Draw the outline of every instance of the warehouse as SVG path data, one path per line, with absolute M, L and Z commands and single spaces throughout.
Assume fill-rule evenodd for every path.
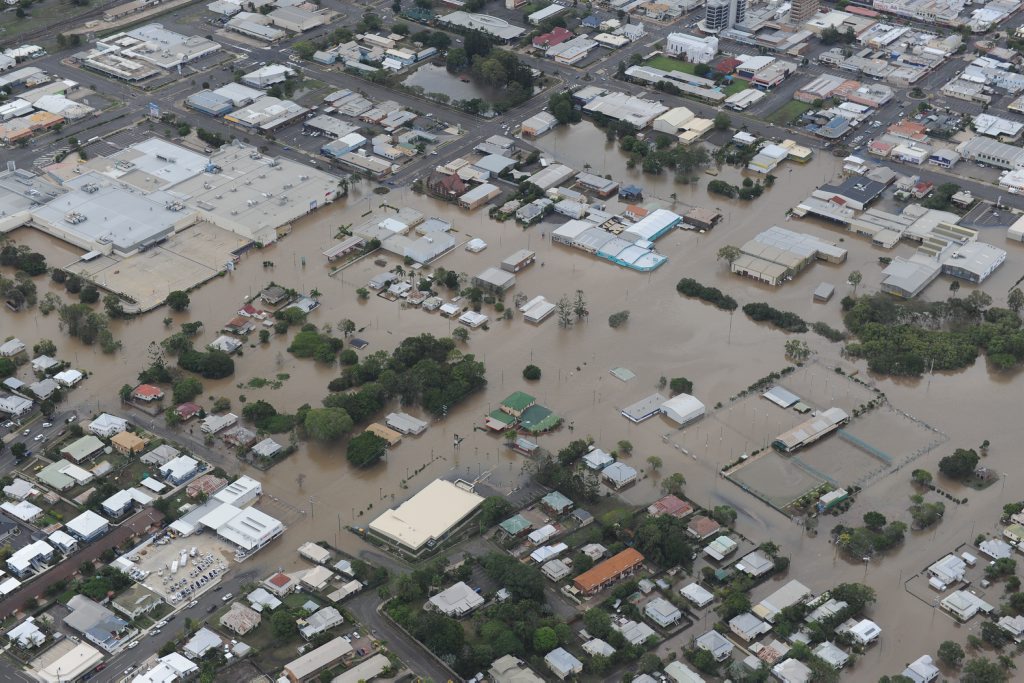
M 469 13 L 462 11 L 456 11 L 436 19 L 440 24 L 454 27 L 458 29 L 481 31 L 503 42 L 510 42 L 517 39 L 526 32 L 526 29 L 512 24 L 500 18 L 488 15 Z
M 305 32 L 316 28 L 326 23 L 326 16 L 318 12 L 314 12 L 297 7 L 283 6 L 273 10 L 267 15 L 270 19 L 272 24 L 280 28 L 297 33 Z
M 666 401 L 665 397 L 660 394 L 655 393 L 621 410 L 621 414 L 634 423 L 640 423 L 661 412 L 661 407 Z
M 501 269 L 490 267 L 480 273 L 472 278 L 472 284 L 477 287 L 499 294 L 503 293 L 515 285 L 516 281 L 515 275 L 511 273 Z
M 703 403 L 696 398 L 688 394 L 681 393 L 673 397 L 666 401 L 661 405 L 660 409 L 663 414 L 681 427 L 702 417 L 705 413 L 705 407 Z
M 668 107 L 657 102 L 618 92 L 608 92 L 595 98 L 584 106 L 584 111 L 591 114 L 599 114 L 614 120 L 627 122 L 639 129 L 643 129 L 651 125 L 652 121 L 667 111 Z
M 682 221 L 682 217 L 666 209 L 657 209 L 621 233 L 622 237 L 626 239 L 654 242 Z
M 840 263 L 846 260 L 846 250 L 811 235 L 797 233 L 775 226 L 761 233 L 740 247 L 741 256 L 732 263 L 731 272 L 748 276 L 772 285 L 781 285 L 809 266 L 816 259 L 824 260 L 832 263 Z
M 282 100 L 274 97 L 264 96 L 253 103 L 228 114 L 224 117 L 226 121 L 251 129 L 270 132 L 301 119 L 309 110 L 290 100 Z
M 839 408 L 833 407 L 819 413 L 776 438 L 772 443 L 772 447 L 782 453 L 791 453 L 815 442 L 826 436 L 849 422 L 850 418 L 846 412 Z
M 501 194 L 500 188 L 490 183 L 484 183 L 461 195 L 458 199 L 458 204 L 463 208 L 470 210 L 475 210 Z
M 190 95 L 185 101 L 185 105 L 189 108 L 211 116 L 223 116 L 232 111 L 235 107 L 229 98 L 217 94 L 212 91 L 207 89 Z
M 594 174 L 586 172 L 582 172 L 576 175 L 576 185 L 580 190 L 592 192 L 597 196 L 601 198 L 606 198 L 616 193 L 620 184 L 613 180 Z
M 484 500 L 468 487 L 442 480 L 435 480 L 414 496 L 396 508 L 383 513 L 369 525 L 370 531 L 404 551 L 418 554 L 426 547 L 432 547 L 455 529 L 479 507 Z

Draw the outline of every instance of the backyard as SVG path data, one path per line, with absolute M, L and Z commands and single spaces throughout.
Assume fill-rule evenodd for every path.
M 791 100 L 775 111 L 766 117 L 766 121 L 779 125 L 787 125 L 808 111 L 813 107 L 810 104 L 794 100 Z

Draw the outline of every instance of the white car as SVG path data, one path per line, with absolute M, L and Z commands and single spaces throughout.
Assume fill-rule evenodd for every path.
M 127 647 L 128 649 L 132 649 L 138 646 L 139 645 L 139 641 L 137 640 L 133 640 L 135 641 L 130 642 Z
M 45 422 L 41 424 L 43 428 L 47 428 L 52 427 L 52 423 L 49 422 Z
M 36 441 L 41 441 L 44 437 L 44 435 L 43 434 L 39 434 L 34 437 L 35 442 Z

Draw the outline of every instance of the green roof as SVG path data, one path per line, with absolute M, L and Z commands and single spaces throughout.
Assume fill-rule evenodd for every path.
M 562 418 L 556 415 L 549 409 L 543 406 L 535 405 L 523 411 L 520 419 L 522 427 L 532 433 L 538 433 L 547 431 L 556 427 L 561 423 Z
M 521 515 L 518 514 L 500 523 L 500 528 L 507 533 L 511 535 L 516 535 L 532 526 L 530 522 Z
M 514 425 L 515 421 L 514 417 L 500 410 L 493 410 L 489 415 L 489 417 L 501 422 L 506 425 L 510 426 Z
M 105 444 L 95 436 L 90 434 L 82 437 L 61 449 L 61 454 L 75 462 L 79 462 L 104 448 Z
M 573 504 L 569 498 L 557 491 L 553 491 L 542 498 L 541 500 L 544 505 L 559 512 L 567 508 L 571 508 Z
M 502 403 L 502 405 L 518 412 L 525 410 L 536 402 L 536 398 L 524 392 L 517 391 L 506 398 Z

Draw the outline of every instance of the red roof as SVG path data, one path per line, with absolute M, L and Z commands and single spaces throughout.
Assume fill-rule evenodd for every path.
M 731 74 L 742 62 L 738 59 L 730 57 L 728 58 L 724 58 L 714 63 L 713 67 L 715 71 L 724 74 Z
M 661 515 L 668 515 L 676 517 L 684 517 L 690 514 L 693 510 L 692 506 L 687 502 L 673 495 L 668 495 L 652 504 L 648 509 L 649 513 L 656 516 Z
M 160 388 L 147 384 L 142 384 L 135 388 L 133 394 L 140 397 L 158 397 L 163 396 L 164 392 Z
M 237 311 L 239 314 L 251 316 L 259 313 L 260 311 L 250 304 L 247 304 Z
M 569 31 L 563 27 L 556 27 L 549 33 L 540 35 L 533 39 L 533 46 L 538 48 L 543 47 L 549 47 L 554 46 L 566 41 L 574 35 Z
M 188 419 L 199 413 L 202 409 L 199 405 L 192 402 L 185 402 L 176 407 L 176 412 L 182 419 Z
M 277 573 L 269 579 L 270 583 L 278 587 L 283 587 L 288 584 L 291 580 L 288 576 L 282 573 Z
M 239 316 L 232 319 L 232 320 L 227 323 L 226 327 L 230 327 L 241 328 L 246 326 L 250 323 L 245 317 Z
M 844 8 L 847 13 L 873 18 L 878 17 L 881 15 L 877 12 L 866 8 L 850 5 Z
M 704 538 L 714 533 L 720 529 L 720 524 L 714 520 L 703 515 L 699 515 L 691 520 L 688 526 L 688 530 L 693 534 L 699 538 Z
M 644 556 L 633 548 L 627 548 L 611 558 L 607 559 L 575 578 L 574 583 L 577 588 L 585 592 L 589 592 L 633 569 L 643 562 Z

